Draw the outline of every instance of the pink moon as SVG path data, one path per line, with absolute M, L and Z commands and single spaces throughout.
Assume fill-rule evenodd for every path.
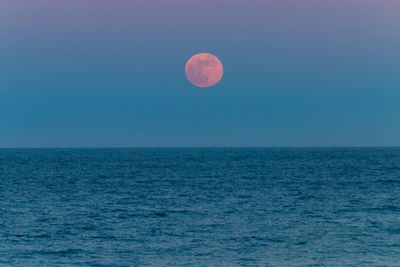
M 200 53 L 190 58 L 186 64 L 185 69 L 186 76 L 189 81 L 194 85 L 200 87 L 210 87 L 218 83 L 221 79 L 223 75 L 223 66 L 220 60 L 215 56 L 211 54 L 207 53 Z

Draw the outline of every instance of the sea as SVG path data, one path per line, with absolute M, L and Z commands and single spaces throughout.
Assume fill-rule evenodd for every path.
M 400 148 L 145 148 L 83 149 L 0 149 L 0 266 L 400 266 Z

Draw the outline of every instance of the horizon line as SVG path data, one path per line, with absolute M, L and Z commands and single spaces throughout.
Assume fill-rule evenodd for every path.
M 301 145 L 297 146 L 40 146 L 36 147 L 32 146 L 20 146 L 0 147 L 0 149 L 259 149 L 294 148 L 400 148 L 400 145 L 348 145 L 314 146 L 304 146 Z

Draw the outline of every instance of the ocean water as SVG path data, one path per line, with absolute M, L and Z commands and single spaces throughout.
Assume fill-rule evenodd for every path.
M 295 148 L 209 149 L 0 149 L 0 266 L 400 266 L 400 148 Z

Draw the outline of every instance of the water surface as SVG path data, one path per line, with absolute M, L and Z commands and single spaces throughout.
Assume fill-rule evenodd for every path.
M 297 266 L 400 266 L 400 149 L 395 148 L 243 149 L 211 149 L 0 149 L 0 266 L 23 266 Z

